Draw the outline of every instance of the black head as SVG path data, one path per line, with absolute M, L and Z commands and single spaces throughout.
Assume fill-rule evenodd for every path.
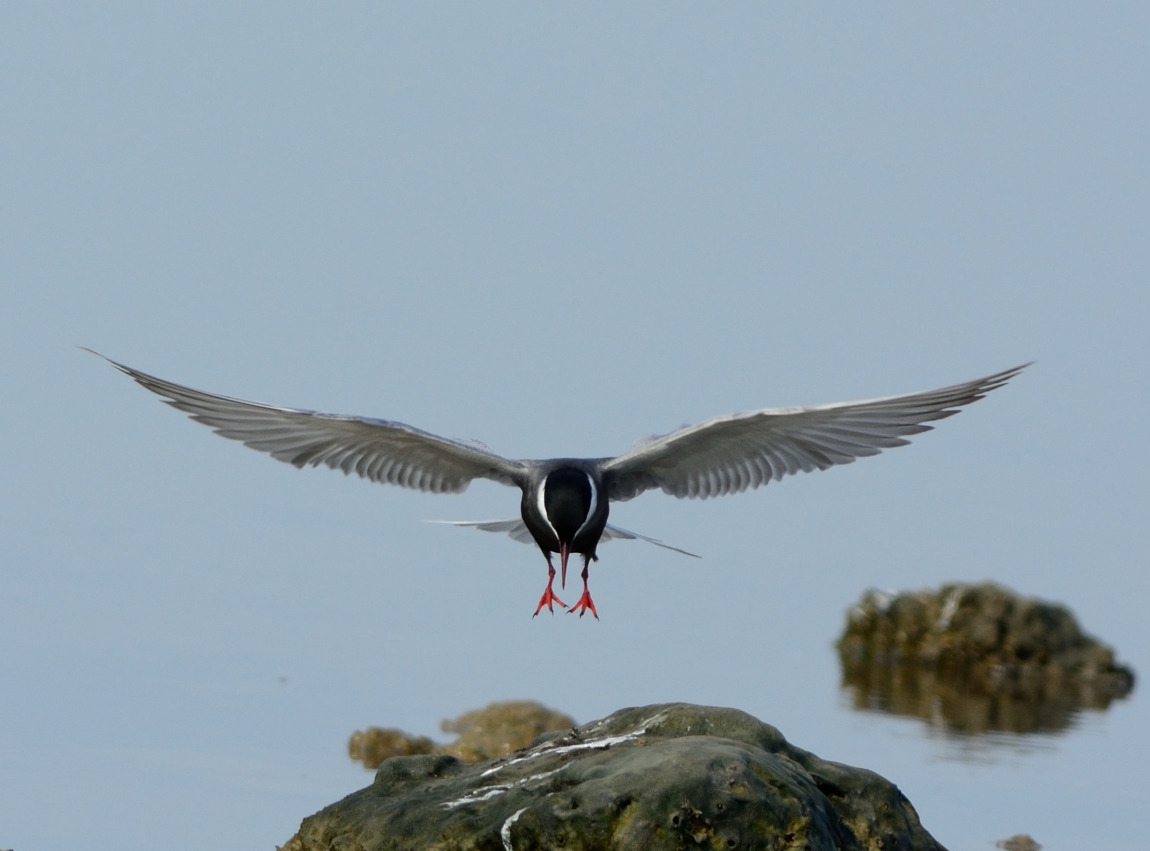
M 546 516 L 561 542 L 570 545 L 596 506 L 598 497 L 586 472 L 571 468 L 560 468 L 549 473 L 544 483 L 542 501 Z

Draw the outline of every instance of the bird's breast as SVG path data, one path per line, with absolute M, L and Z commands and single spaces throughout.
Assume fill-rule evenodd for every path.
M 561 544 L 566 544 L 571 551 L 593 553 L 607 520 L 607 498 L 600 485 L 589 472 L 575 467 L 562 467 L 552 471 L 543 479 L 530 497 L 525 493 L 523 503 L 524 521 L 540 546 L 556 552 Z

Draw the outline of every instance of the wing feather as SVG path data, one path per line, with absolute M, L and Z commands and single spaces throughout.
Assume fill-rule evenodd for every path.
M 429 521 L 453 526 L 475 528 L 483 531 L 508 534 L 513 540 L 523 543 L 533 544 L 534 540 L 521 517 L 501 520 L 479 521 L 453 521 L 439 520 Z M 626 530 L 607 523 L 599 542 L 605 542 L 613 539 L 628 540 L 642 540 L 664 548 L 700 559 L 700 556 L 666 544 L 659 540 Z
M 907 437 L 933 429 L 928 423 L 947 418 L 1009 381 L 1025 368 L 1028 364 L 972 381 L 922 393 L 853 402 L 798 408 L 769 409 L 715 418 L 699 425 L 685 427 L 666 435 L 637 442 L 627 453 L 605 462 L 601 468 L 612 500 L 626 500 L 655 487 L 679 498 L 705 498 L 740 492 L 801 472 L 826 469 L 909 443 Z
M 474 478 L 485 478 L 516 486 L 527 474 L 523 463 L 503 458 L 481 444 L 444 438 L 398 422 L 279 407 L 202 392 L 154 377 L 106 358 L 108 362 L 172 406 L 221 435 L 298 467 L 323 465 L 375 481 L 434 493 L 463 492 Z
M 475 528 L 483 531 L 499 533 L 505 533 L 514 540 L 521 543 L 531 544 L 535 541 L 521 518 L 517 517 L 503 520 L 477 521 L 459 521 L 433 520 L 428 522 L 464 527 Z

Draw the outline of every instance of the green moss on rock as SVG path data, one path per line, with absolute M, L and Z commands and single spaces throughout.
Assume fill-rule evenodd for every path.
M 563 734 L 546 734 L 529 747 L 493 761 L 469 765 L 446 755 L 398 756 L 383 762 L 372 785 L 306 819 L 283 851 L 438 849 L 442 851 L 512 851 L 516 849 L 604 849 L 656 851 L 683 848 L 852 850 L 942 849 L 920 824 L 912 806 L 893 784 L 869 771 L 828 762 L 789 744 L 778 730 L 738 710 L 679 704 L 666 704 L 624 710 Z

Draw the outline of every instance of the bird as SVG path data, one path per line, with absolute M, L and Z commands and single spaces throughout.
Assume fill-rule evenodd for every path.
M 557 605 L 571 613 L 599 615 L 588 589 L 589 564 L 598 560 L 597 545 L 611 539 L 639 539 L 689 555 L 695 555 L 608 523 L 609 506 L 657 489 L 678 498 L 705 499 L 747 491 L 800 472 L 823 470 L 909 443 L 907 437 L 933 429 L 928 423 L 945 419 L 1016 377 L 1029 363 L 974 380 L 929 391 L 850 402 L 758 410 L 722 416 L 637 441 L 620 456 L 594 458 L 510 459 L 499 455 L 479 441 L 443 437 L 400 422 L 282 407 L 204 392 L 152 376 L 86 348 L 173 407 L 220 434 L 299 468 L 324 465 L 377 482 L 433 493 L 462 493 L 475 478 L 492 480 L 521 490 L 520 517 L 505 520 L 444 522 L 507 534 L 517 541 L 536 544 L 546 559 L 549 578 L 533 616 Z M 559 599 L 552 586 L 557 573 L 551 555 L 559 554 L 561 588 L 565 588 L 568 560 L 574 554 L 582 557 L 583 594 L 571 607 Z

